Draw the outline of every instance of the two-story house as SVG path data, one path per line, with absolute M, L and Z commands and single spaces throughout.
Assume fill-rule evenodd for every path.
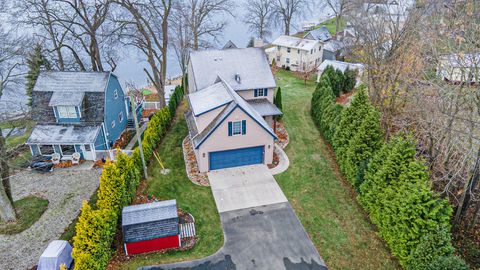
M 276 67 L 288 68 L 294 71 L 301 71 L 314 70 L 322 62 L 323 48 L 323 42 L 315 39 L 299 38 L 298 37 L 282 35 L 272 42 L 273 47 L 268 49 L 269 59 L 270 63 L 275 59 Z
M 191 53 L 188 68 L 189 93 L 188 98 L 190 108 L 185 114 L 189 130 L 189 134 L 195 153 L 200 172 L 218 169 L 255 164 L 272 164 L 274 143 L 277 138 L 274 131 L 275 125 L 274 116 L 282 114 L 280 110 L 273 104 L 273 99 L 276 83 L 264 52 L 259 48 L 248 48 L 244 49 L 231 48 L 229 49 L 196 51 Z
M 32 119 L 37 123 L 26 143 L 30 147 L 32 155 L 39 155 L 50 156 L 57 152 L 63 160 L 71 159 L 73 153 L 78 152 L 84 160 L 97 160 L 96 151 L 109 150 L 127 126 L 127 120 L 132 117 L 129 101 L 117 77 L 112 72 L 68 72 L 50 71 L 40 73 L 32 93 Z

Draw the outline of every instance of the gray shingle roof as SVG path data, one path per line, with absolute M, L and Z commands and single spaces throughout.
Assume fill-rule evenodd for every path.
M 143 204 L 127 206 L 123 208 L 122 213 L 122 226 L 145 223 L 162 220 L 174 218 L 178 218 L 178 214 L 177 209 L 176 200 L 167 200 L 163 201 Z
M 319 40 L 324 42 L 329 40 L 333 37 L 325 26 L 323 26 L 321 27 L 308 32 L 305 36 L 306 37 L 310 35 L 311 35 L 314 39 Z
M 71 105 L 72 106 L 80 106 L 83 100 L 85 93 L 86 92 L 70 92 L 56 91 L 54 92 L 53 92 L 52 96 L 49 102 L 49 106 L 56 106 L 60 105 L 67 106 Z
M 186 121 L 189 131 L 190 138 L 191 138 L 195 137 L 198 133 L 198 132 L 194 118 L 192 111 L 189 108 L 185 113 L 185 117 Z
M 213 132 L 218 125 L 220 125 L 229 114 L 238 107 L 244 110 L 251 117 L 261 126 L 274 137 L 277 138 L 275 134 L 269 125 L 265 121 L 261 115 L 246 102 L 243 98 L 239 96 L 231 86 L 220 76 L 216 79 L 223 84 L 223 91 L 225 91 L 231 96 L 232 100 L 209 124 L 207 127 L 206 127 L 192 139 L 194 147 L 198 147 Z
M 36 125 L 33 130 L 26 142 L 26 144 L 79 144 L 94 143 L 100 130 L 100 126 L 93 125 L 72 125 L 67 124 L 65 125 L 57 124 L 55 125 Z
M 193 51 L 190 55 L 190 61 L 193 71 L 193 75 L 195 79 L 196 89 L 199 90 L 208 87 L 214 83 L 219 75 L 235 90 L 245 90 L 261 88 L 274 88 L 276 84 L 264 51 L 259 48 L 244 48 L 240 49 L 214 50 Z M 235 80 L 238 73 L 240 80 Z
M 179 233 L 179 223 L 176 200 L 163 201 L 129 206 L 124 207 L 122 211 L 122 229 L 125 243 L 142 241 L 169 236 L 178 235 Z
M 272 42 L 273 45 L 292 48 L 297 49 L 309 51 L 313 49 L 318 43 L 320 41 L 310 39 L 300 38 L 292 36 L 283 35 L 281 36 L 280 36 Z
M 221 82 L 219 82 L 201 90 L 188 95 L 189 103 L 191 108 L 194 115 L 197 116 L 226 104 L 232 101 L 231 95 L 225 90 L 225 85 Z
M 262 98 L 263 99 L 255 99 L 249 100 L 247 101 L 250 106 L 262 116 L 269 116 L 282 115 L 282 113 L 276 106 L 266 99 Z
M 45 72 L 41 72 L 34 87 L 33 91 L 48 91 L 79 92 L 104 92 L 106 88 L 110 74 L 110 72 L 72 72 L 50 71 Z

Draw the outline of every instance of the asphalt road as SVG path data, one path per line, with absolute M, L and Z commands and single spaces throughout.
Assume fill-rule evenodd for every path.
M 143 267 L 139 269 L 147 270 L 242 270 L 246 269 L 299 270 L 326 270 L 326 267 L 288 202 L 285 202 L 225 212 L 220 213 L 225 239 L 224 246 L 215 254 L 205 258 L 193 261 L 166 265 Z

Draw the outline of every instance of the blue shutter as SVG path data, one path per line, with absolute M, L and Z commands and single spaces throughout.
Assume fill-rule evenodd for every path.
M 254 97 L 257 97 L 258 95 L 258 90 L 256 89 L 254 89 Z
M 228 136 L 232 136 L 232 122 L 228 122 Z
M 264 89 L 264 96 L 268 96 L 268 89 Z
M 246 120 L 242 120 L 242 135 L 245 135 L 246 133 Z

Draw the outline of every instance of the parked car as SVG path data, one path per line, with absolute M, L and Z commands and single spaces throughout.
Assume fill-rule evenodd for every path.
M 34 170 L 42 172 L 49 172 L 53 171 L 53 167 L 54 165 L 47 157 L 40 155 L 36 155 L 32 157 L 29 162 L 29 167 Z

